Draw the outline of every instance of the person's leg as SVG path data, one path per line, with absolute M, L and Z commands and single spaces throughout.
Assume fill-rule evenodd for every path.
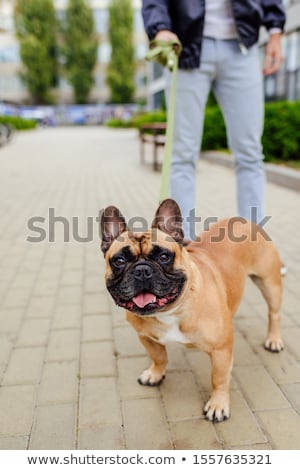
M 254 46 L 244 56 L 240 51 L 237 41 L 218 41 L 218 71 L 214 90 L 223 112 L 226 125 L 229 146 L 235 158 L 236 167 L 238 212 L 240 216 L 255 222 L 260 222 L 264 216 L 264 203 L 265 175 L 261 142 L 263 128 L 264 108 L 262 77 L 258 48 Z
M 214 65 L 213 61 L 214 53 L 214 41 L 210 40 L 204 40 L 202 54 L 201 65 L 199 69 L 185 70 L 178 70 L 176 98 L 176 107 L 172 157 L 170 182 L 171 192 L 171 197 L 175 199 L 179 205 L 183 216 L 183 226 L 186 238 L 193 238 L 195 234 L 194 229 L 187 221 L 191 210 L 195 209 L 196 193 L 196 167 L 199 156 L 204 116 L 205 107 L 212 80 L 214 76 Z M 170 84 L 170 80 L 168 80 L 168 87 Z

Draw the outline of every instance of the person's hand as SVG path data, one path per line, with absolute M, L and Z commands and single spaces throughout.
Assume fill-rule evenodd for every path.
M 174 33 L 168 30 L 160 30 L 156 35 L 154 39 L 168 42 L 169 41 L 178 41 L 178 36 Z
M 279 68 L 283 60 L 282 50 L 281 45 L 281 33 L 276 33 L 271 35 L 266 47 L 265 58 L 263 69 L 264 75 L 270 75 L 276 72 Z

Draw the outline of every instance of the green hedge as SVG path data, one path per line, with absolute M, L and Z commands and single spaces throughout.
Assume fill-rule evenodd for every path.
M 202 150 L 218 150 L 227 148 L 227 140 L 225 126 L 222 114 L 219 107 L 215 106 L 216 107 L 209 107 L 206 109 L 202 141 Z
M 107 121 L 106 125 L 110 127 L 120 127 L 124 128 L 133 127 L 138 128 L 142 125 L 147 123 L 160 122 L 166 122 L 166 112 L 162 110 L 156 110 L 151 112 L 143 113 L 138 113 L 132 116 L 131 120 L 123 120 L 118 118 L 114 118 Z
M 272 161 L 281 160 L 285 161 L 296 160 L 300 161 L 300 102 L 277 102 L 275 103 L 267 103 L 265 106 L 265 115 L 264 130 L 262 139 L 265 161 Z M 203 150 L 210 150 L 223 149 L 227 147 L 225 125 L 220 109 L 216 107 L 206 109 L 206 114 L 202 146 Z
M 266 161 L 286 160 L 296 160 L 300 161 L 300 102 L 278 102 L 274 103 L 267 103 L 265 107 L 265 123 L 262 141 Z M 223 118 L 220 109 L 216 106 L 207 107 L 206 111 L 203 135 L 202 146 L 202 150 L 221 150 L 227 148 L 226 132 Z M 130 121 L 126 123 L 122 121 L 115 120 L 110 124 L 116 127 L 138 127 L 142 124 L 150 122 L 166 122 L 166 112 L 158 110 L 149 113 L 139 114 L 133 117 Z
M 267 104 L 265 108 L 265 127 L 262 141 L 265 155 L 267 160 L 271 161 L 276 159 L 285 160 L 296 160 L 300 161 L 300 102 L 280 102 Z
M 36 121 L 29 119 L 24 119 L 19 117 L 9 116 L 0 116 L 0 124 L 8 124 L 10 125 L 17 130 L 23 130 L 34 129 L 37 125 Z

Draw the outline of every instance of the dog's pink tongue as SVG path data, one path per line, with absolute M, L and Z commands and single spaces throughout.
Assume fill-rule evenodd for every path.
M 156 301 L 156 296 L 153 294 L 146 292 L 138 295 L 132 299 L 135 304 L 140 308 L 144 308 L 147 305 Z

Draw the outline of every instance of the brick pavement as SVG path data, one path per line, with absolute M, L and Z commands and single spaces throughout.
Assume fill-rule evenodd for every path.
M 268 183 L 267 212 L 273 216 L 267 227 L 278 245 L 290 272 L 284 281 L 285 288 L 282 315 L 282 328 L 286 349 L 281 355 L 271 355 L 262 348 L 266 327 L 266 307 L 258 291 L 252 284 L 247 285 L 245 297 L 236 317 L 235 359 L 231 387 L 232 416 L 229 421 L 215 425 L 204 421 L 201 410 L 210 390 L 209 361 L 205 354 L 174 345 L 169 348 L 168 376 L 160 388 L 141 387 L 135 380 L 149 361 L 133 330 L 125 322 L 123 312 L 112 304 L 106 293 L 103 280 L 104 263 L 100 252 L 96 218 L 99 209 L 109 204 L 119 205 L 126 216 L 142 215 L 150 220 L 156 207 L 159 187 L 159 174 L 153 173 L 150 167 L 138 164 L 138 142 L 135 132 L 94 128 L 59 128 L 20 133 L 10 145 L 0 150 L 0 302 L 0 449 L 289 449 L 300 449 L 300 330 L 299 299 L 300 226 L 299 213 L 300 194 Z M 199 184 L 198 207 L 201 216 L 226 216 L 235 214 L 234 176 L 231 170 L 202 161 L 198 171 Z M 28 229 L 27 222 L 34 216 L 42 217 L 34 225 L 45 231 L 46 239 L 38 243 L 29 243 L 25 238 L 42 234 Z M 93 232 L 93 241 L 83 243 L 75 240 L 86 235 Z M 53 230 L 49 214 L 51 208 L 57 218 Z M 63 243 L 64 230 L 70 234 L 70 242 Z M 59 216 L 68 218 L 69 227 Z

